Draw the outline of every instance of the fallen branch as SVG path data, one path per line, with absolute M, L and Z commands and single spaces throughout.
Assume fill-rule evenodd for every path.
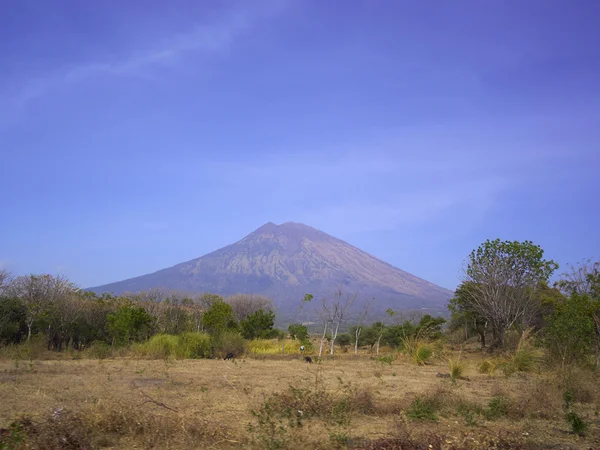
M 151 397 L 141 389 L 137 389 L 149 400 L 147 400 L 141 404 L 143 405 L 147 403 L 153 403 L 158 406 L 162 407 L 168 410 L 178 413 L 179 411 L 175 409 L 168 406 L 162 402 L 160 402 L 156 400 Z

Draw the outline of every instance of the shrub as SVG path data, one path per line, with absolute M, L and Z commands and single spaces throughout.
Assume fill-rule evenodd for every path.
M 498 418 L 507 416 L 509 413 L 511 402 L 507 397 L 500 395 L 492 397 L 488 403 L 487 407 L 485 408 L 484 413 L 485 418 L 489 420 L 493 420 Z
M 93 341 L 90 345 L 85 351 L 85 352 L 89 358 L 102 360 L 107 358 L 111 356 L 112 352 L 111 347 L 106 343 L 102 341 Z
M 491 359 L 485 359 L 478 365 L 478 369 L 479 373 L 486 374 L 494 375 L 497 368 L 497 363 L 495 360 Z
M 464 364 L 460 362 L 460 359 L 449 359 L 449 368 L 451 379 L 454 380 L 463 378 L 463 376 L 465 368 Z
M 281 354 L 281 342 L 270 339 L 256 339 L 247 342 L 246 345 L 247 350 L 251 353 L 259 355 L 268 355 Z M 284 354 L 292 354 L 299 353 L 299 348 L 300 344 L 296 341 L 286 341 L 284 344 Z
M 211 340 L 209 335 L 199 332 L 189 332 L 180 334 L 178 337 L 177 358 L 208 358 L 211 354 Z
M 409 408 L 405 412 L 407 417 L 413 420 L 418 421 L 437 421 L 436 409 L 436 405 L 432 398 L 424 397 L 417 397 L 411 404 Z
M 577 413 L 571 411 L 566 414 L 566 419 L 568 423 L 569 423 L 571 427 L 571 431 L 575 434 L 582 436 L 585 434 L 589 426 L 588 423 L 583 420 Z
M 212 355 L 218 357 L 223 357 L 229 353 L 232 353 L 237 356 L 244 353 L 245 345 L 245 341 L 241 335 L 237 332 L 232 330 L 226 330 L 213 337 L 212 342 Z

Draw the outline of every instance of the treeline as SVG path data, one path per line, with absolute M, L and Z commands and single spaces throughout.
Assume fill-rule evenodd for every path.
M 245 339 L 277 337 L 281 332 L 273 327 L 275 315 L 271 300 L 262 296 L 236 295 L 226 298 L 214 294 L 190 295 L 156 289 L 122 296 L 98 295 L 78 289 L 64 277 L 47 275 L 35 275 L 21 276 L 11 279 L 4 270 L 0 275 L 0 344 L 17 344 L 31 340 L 32 335 L 43 335 L 47 342 L 48 349 L 58 351 L 68 349 L 83 350 L 94 342 L 98 342 L 113 346 L 122 346 L 147 340 L 157 334 L 179 335 L 194 332 L 202 332 L 215 336 L 227 331 L 235 332 Z

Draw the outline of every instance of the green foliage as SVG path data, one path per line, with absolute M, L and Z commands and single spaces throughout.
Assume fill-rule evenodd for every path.
M 421 319 L 416 327 L 415 333 L 423 338 L 427 338 L 432 340 L 442 338 L 442 327 L 446 322 L 445 318 L 439 317 L 434 317 L 426 313 Z
M 141 341 L 147 339 L 152 333 L 153 318 L 141 307 L 127 304 L 119 307 L 115 313 L 108 314 L 107 319 L 107 328 L 110 336 L 114 344 L 119 345 L 124 345 L 134 341 Z
M 0 450 L 15 450 L 23 448 L 23 444 L 25 443 L 27 436 L 23 427 L 20 423 L 16 422 L 12 422 L 9 427 L 6 433 L 0 434 Z
M 436 407 L 435 402 L 428 398 L 424 397 L 417 397 L 411 404 L 409 408 L 405 412 L 407 417 L 412 420 L 417 421 L 430 421 L 434 422 L 438 420 L 436 413 Z
M 502 396 L 494 396 L 489 402 L 483 413 L 486 419 L 492 420 L 507 416 L 509 412 L 511 404 L 510 400 L 506 397 Z
M 25 305 L 17 298 L 8 297 L 0 298 L 0 345 L 9 343 L 16 344 L 22 341 L 27 336 L 27 327 L 25 323 L 26 315 Z
M 214 335 L 221 333 L 227 330 L 236 329 L 237 325 L 233 316 L 232 307 L 228 304 L 221 300 L 215 300 L 210 307 L 204 314 L 202 318 L 202 323 L 205 330 Z
M 478 321 L 485 320 L 491 325 L 493 336 L 492 348 L 501 348 L 504 343 L 504 332 L 513 325 L 528 325 L 539 305 L 540 301 L 538 292 L 540 287 L 546 285 L 549 278 L 558 267 L 554 261 L 543 259 L 543 249 L 529 241 L 503 241 L 498 239 L 486 241 L 470 254 L 463 284 L 458 288 L 453 305 L 454 313 L 466 314 L 470 312 L 470 318 L 463 318 Z
M 394 358 L 393 356 L 381 356 L 377 357 L 377 362 L 381 363 L 382 365 L 385 364 L 391 366 L 393 362 Z
M 584 363 L 589 355 L 598 350 L 599 338 L 595 316 L 600 316 L 600 301 L 594 301 L 587 295 L 573 293 L 570 297 L 557 305 L 552 313 L 547 319 L 548 326 L 544 334 L 544 341 L 549 350 L 552 357 L 566 365 L 570 365 L 574 363 Z
M 261 309 L 247 316 L 245 320 L 241 322 L 241 332 L 244 338 L 249 339 L 268 338 L 273 336 L 273 329 L 275 313 L 271 311 L 265 311 L 262 309 Z
M 352 340 L 350 335 L 346 333 L 342 333 L 344 334 L 339 334 L 336 339 L 336 343 L 342 348 L 344 349 L 346 348 L 350 345 Z
M 585 435 L 590 425 L 576 413 L 570 410 L 566 415 L 566 419 L 569 424 L 571 428 L 572 433 L 582 436 Z
M 179 335 L 176 355 L 179 358 L 193 359 L 200 358 L 209 358 L 211 355 L 211 339 L 208 334 L 200 332 L 187 332 Z
M 306 326 L 298 323 L 299 324 L 290 324 L 288 328 L 288 331 L 292 339 L 297 339 L 302 342 L 304 342 L 308 340 L 308 330 Z

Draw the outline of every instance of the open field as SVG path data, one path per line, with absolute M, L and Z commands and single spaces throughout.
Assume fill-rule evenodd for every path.
M 450 380 L 436 375 L 448 372 L 448 363 L 440 358 L 425 366 L 417 366 L 398 355 L 391 364 L 370 359 L 368 355 L 344 355 L 313 364 L 305 364 L 299 355 L 253 357 L 242 357 L 232 362 L 220 360 L 151 360 L 135 358 L 13 361 L 0 360 L 0 425 L 6 427 L 18 417 L 26 416 L 22 428 L 3 432 L 16 442 L 27 433 L 29 448 L 386 448 L 568 448 L 579 449 L 600 448 L 600 398 L 598 378 L 589 372 L 577 374 L 570 388 L 574 395 L 573 406 L 589 424 L 586 435 L 581 437 L 571 433 L 563 409 L 563 388 L 552 373 L 518 373 L 512 376 L 479 374 L 475 368 L 482 358 L 481 354 L 471 354 L 466 357 L 466 380 Z

